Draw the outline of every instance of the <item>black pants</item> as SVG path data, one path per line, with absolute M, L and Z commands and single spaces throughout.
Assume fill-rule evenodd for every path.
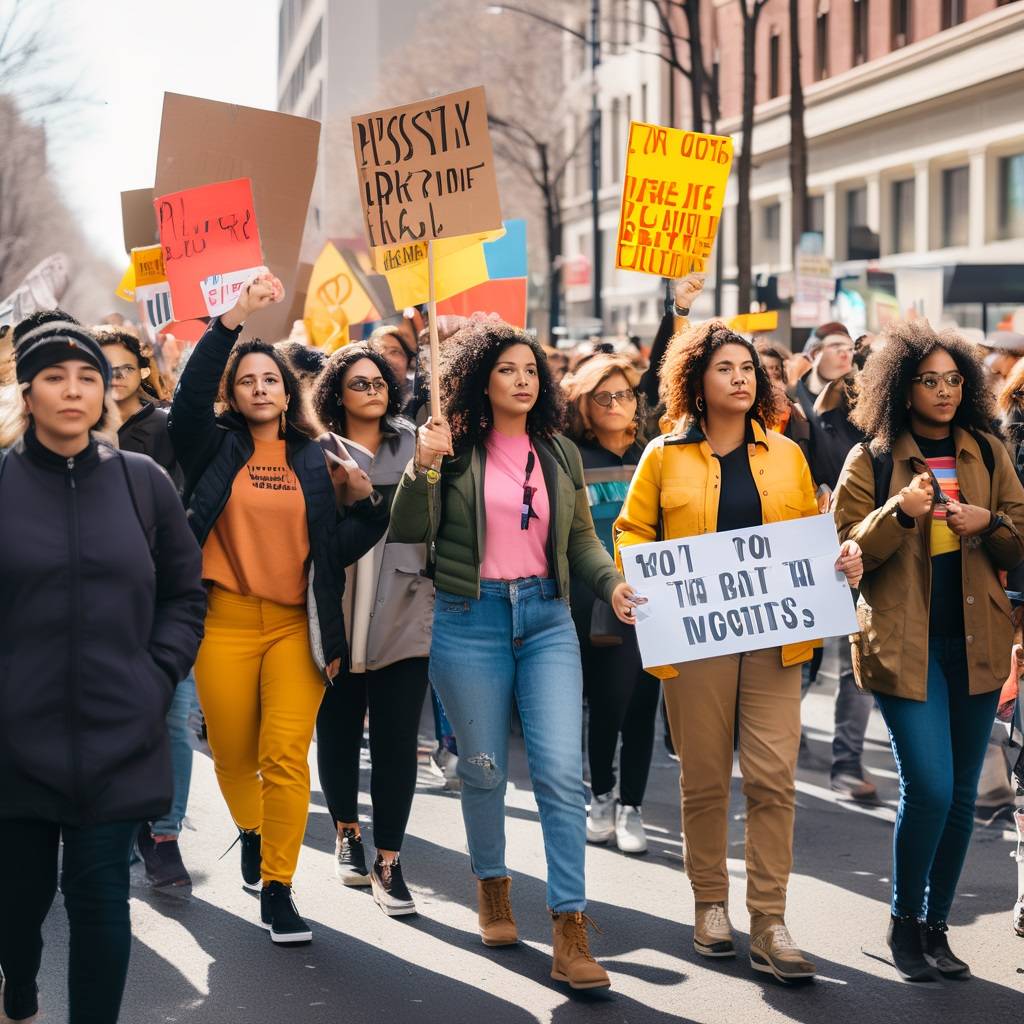
M 11 985 L 27 985 L 35 981 L 40 967 L 43 946 L 41 928 L 56 894 L 60 839 L 64 842 L 61 884 L 70 931 L 69 996 L 71 1024 L 116 1024 L 127 974 L 131 944 L 129 905 L 129 856 L 138 824 L 118 822 L 76 827 L 35 820 L 0 820 L 0 967 Z
M 417 772 L 418 728 L 427 684 L 427 658 L 412 658 L 369 672 L 342 676 L 326 692 L 317 718 L 317 757 L 320 782 L 334 823 L 358 821 L 359 763 L 364 718 L 368 707 L 374 845 L 379 849 L 400 851 L 415 791 Z
M 641 806 L 644 798 L 653 750 L 656 717 L 661 695 L 661 682 L 643 670 L 635 633 L 631 632 L 620 646 L 594 647 L 585 636 L 581 640 L 584 686 L 589 708 L 588 748 L 592 791 L 602 796 L 614 789 L 616 780 L 613 765 L 616 749 L 621 735 L 619 798 L 622 805 Z

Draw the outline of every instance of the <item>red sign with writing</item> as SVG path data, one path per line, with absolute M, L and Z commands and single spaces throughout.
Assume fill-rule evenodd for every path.
M 153 200 L 167 279 L 170 286 L 175 317 L 182 320 L 219 314 L 232 306 L 243 276 L 261 266 L 263 258 L 249 178 L 210 184 L 165 195 Z

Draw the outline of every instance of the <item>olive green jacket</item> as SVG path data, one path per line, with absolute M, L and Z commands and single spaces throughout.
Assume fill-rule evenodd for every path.
M 413 477 L 410 470 L 402 477 L 393 504 L 389 540 L 399 543 L 425 543 L 432 546 L 436 589 L 478 599 L 480 592 L 480 568 L 485 550 L 486 520 L 484 502 L 485 449 L 481 445 L 465 453 L 444 459 L 439 483 L 429 484 L 425 474 Z M 623 580 L 595 532 L 584 484 L 582 460 L 575 444 L 558 434 L 552 440 L 535 442 L 551 508 L 548 557 L 561 599 L 569 600 L 571 574 L 587 584 L 596 595 L 610 602 L 613 591 Z

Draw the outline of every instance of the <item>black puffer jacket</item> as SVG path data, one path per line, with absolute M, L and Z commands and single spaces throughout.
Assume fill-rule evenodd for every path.
M 70 461 L 43 447 L 31 433 L 4 457 L 0 469 L 0 664 L 0 818 L 29 818 L 73 824 L 158 818 L 169 809 L 173 788 L 165 716 L 177 684 L 193 664 L 202 635 L 205 606 L 200 553 L 171 480 L 152 460 L 95 443 Z
M 146 398 L 141 409 L 122 424 L 118 431 L 118 443 L 121 450 L 147 455 L 168 472 L 180 492 L 184 483 L 181 471 L 178 465 L 168 430 L 168 408 Z
M 252 437 L 244 420 L 231 412 L 217 418 L 213 409 L 222 376 L 239 331 L 228 330 L 215 318 L 190 356 L 175 391 L 168 426 L 176 454 L 185 476 L 185 498 L 190 524 L 199 544 L 203 545 L 231 495 L 234 478 L 255 452 Z M 389 510 L 385 502 L 365 500 L 352 505 L 343 516 L 337 511 L 333 486 L 320 445 L 289 426 L 285 439 L 288 459 L 305 498 L 310 549 L 308 604 L 311 653 L 319 668 L 348 654 L 341 605 L 345 584 L 345 568 L 373 548 L 388 528 Z

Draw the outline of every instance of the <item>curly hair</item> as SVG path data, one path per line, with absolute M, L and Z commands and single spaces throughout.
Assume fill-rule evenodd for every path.
M 400 415 L 402 407 L 402 391 L 397 377 L 385 358 L 366 343 L 345 345 L 331 355 L 317 381 L 312 393 L 313 410 L 324 428 L 342 436 L 346 436 L 346 414 L 343 401 L 343 393 L 345 376 L 354 364 L 363 359 L 368 359 L 377 367 L 387 387 L 387 406 L 385 418 L 392 418 Z
M 898 436 L 910 428 L 910 417 L 907 405 L 912 381 L 921 362 L 937 350 L 944 350 L 952 357 L 964 379 L 961 402 L 953 419 L 954 424 L 970 431 L 981 431 L 1000 436 L 993 400 L 986 384 L 983 367 L 969 342 L 954 330 L 936 332 L 925 319 L 893 321 L 882 331 L 886 341 L 885 347 L 872 355 L 858 381 L 858 399 L 851 415 L 852 423 L 870 437 L 872 450 L 878 453 L 891 451 Z
M 298 380 L 284 357 L 274 346 L 255 337 L 235 345 L 230 355 L 221 383 L 221 401 L 231 409 L 231 415 L 238 416 L 230 402 L 241 361 L 246 356 L 252 354 L 265 355 L 275 363 L 280 374 L 289 403 L 285 416 L 286 426 L 285 437 L 300 435 L 309 438 L 315 438 L 319 432 L 307 414 L 302 389 Z
M 526 429 L 531 438 L 548 439 L 560 430 L 564 419 L 564 402 L 560 388 L 554 382 L 542 346 L 528 334 L 501 321 L 479 319 L 470 321 L 458 331 L 457 336 L 442 352 L 441 381 L 442 410 L 452 432 L 453 444 L 458 454 L 481 442 L 493 425 L 493 413 L 486 392 L 490 375 L 500 355 L 515 344 L 530 347 L 536 359 L 540 387 L 537 401 L 527 415 Z
M 713 319 L 680 333 L 672 339 L 660 368 L 661 389 L 660 396 L 666 407 L 666 416 L 676 424 L 684 419 L 699 420 L 701 413 L 698 407 L 698 398 L 702 397 L 704 375 L 716 351 L 726 344 L 741 345 L 749 352 L 755 367 L 755 399 L 749 415 L 763 424 L 779 422 L 781 400 L 760 360 L 756 347 L 752 342 L 731 330 L 723 320 Z
M 120 345 L 132 353 L 140 370 L 149 369 L 151 374 L 141 382 L 141 389 L 151 398 L 160 402 L 168 401 L 171 396 L 148 345 L 144 346 L 137 337 L 119 327 L 107 325 L 97 325 L 91 329 L 102 347 Z
M 617 373 L 623 376 L 636 395 L 635 415 L 629 430 L 634 440 L 642 441 L 642 427 L 646 414 L 644 398 L 638 390 L 641 376 L 639 372 L 627 357 L 618 355 L 597 354 L 579 366 L 574 373 L 563 379 L 562 386 L 567 402 L 566 434 L 576 443 L 594 438 L 588 400 L 608 378 Z

